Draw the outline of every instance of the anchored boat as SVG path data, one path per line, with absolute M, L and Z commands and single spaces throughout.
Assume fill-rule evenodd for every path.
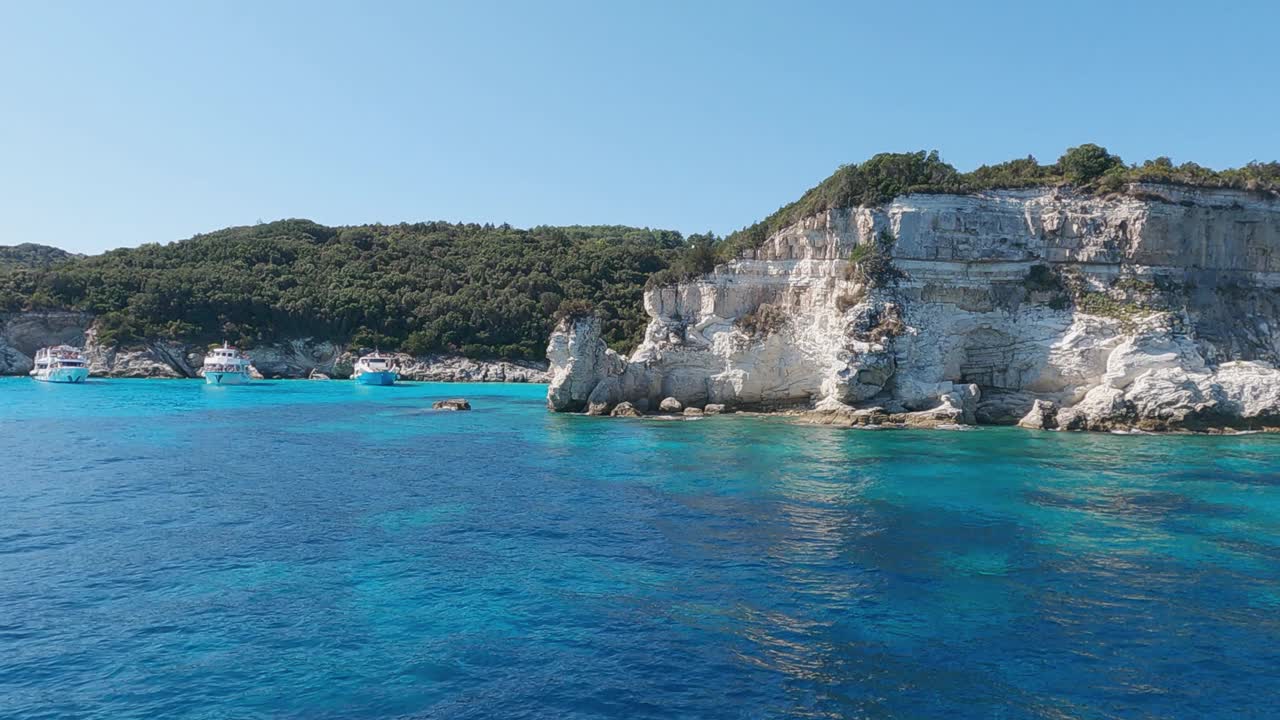
M 218 385 L 236 385 L 245 384 L 251 381 L 251 364 L 249 358 L 243 355 L 240 351 L 224 342 L 222 348 L 215 348 L 205 357 L 201 372 L 205 379 L 207 384 Z
M 397 379 L 397 374 L 391 363 L 391 359 L 376 352 L 359 358 L 353 367 L 352 379 L 361 384 L 370 385 L 393 385 Z
M 43 348 L 37 351 L 34 361 L 34 367 L 29 374 L 37 380 L 45 382 L 62 383 L 83 383 L 88 376 L 89 370 L 80 351 L 69 346 L 63 345 L 54 347 Z

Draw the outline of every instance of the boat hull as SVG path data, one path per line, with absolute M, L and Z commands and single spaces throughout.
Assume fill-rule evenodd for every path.
M 33 372 L 32 377 L 38 381 L 44 382 L 55 383 L 76 384 L 83 383 L 88 378 L 89 372 L 88 368 L 82 367 L 74 368 L 57 368 Z
M 213 385 L 241 385 L 246 384 L 251 381 L 251 377 L 248 373 L 211 371 L 204 373 L 206 384 Z
M 371 371 L 360 373 L 354 376 L 354 380 L 360 384 L 366 385 L 387 386 L 392 385 L 396 382 L 397 374 L 391 371 Z

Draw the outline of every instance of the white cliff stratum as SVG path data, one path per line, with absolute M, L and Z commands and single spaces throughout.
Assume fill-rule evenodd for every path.
M 824 211 L 773 234 L 762 247 L 695 280 L 646 292 L 645 305 L 651 319 L 643 342 L 628 359 L 605 349 L 594 317 L 561 321 L 548 347 L 552 379 L 547 403 L 552 410 L 604 413 L 625 400 L 643 411 L 672 396 L 688 407 L 721 404 L 742 409 L 808 409 L 812 421 L 837 424 L 1018 423 L 1037 428 L 1086 429 L 1213 430 L 1223 428 L 1280 428 L 1280 200 L 1245 192 L 1142 185 L 1105 198 L 1057 189 L 901 196 L 887 205 Z

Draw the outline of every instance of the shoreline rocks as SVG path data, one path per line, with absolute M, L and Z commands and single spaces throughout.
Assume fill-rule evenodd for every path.
M 627 417 L 636 418 L 643 417 L 643 413 L 637 409 L 629 402 L 624 401 L 613 408 L 610 413 L 610 417 Z
M 207 347 L 202 345 L 157 339 L 124 345 L 104 345 L 98 342 L 94 316 L 87 313 L 55 311 L 32 311 L 0 314 L 0 375 L 25 375 L 31 370 L 34 353 L 41 347 L 65 344 L 83 348 L 92 376 L 122 378 L 197 378 Z M 547 363 L 529 361 L 483 360 L 440 354 L 417 357 L 397 352 L 391 356 L 403 379 L 413 381 L 448 382 L 492 382 L 545 383 L 550 379 Z M 346 379 L 359 353 L 327 341 L 303 337 L 245 349 L 258 375 L 270 379 L 302 379 L 318 375 Z

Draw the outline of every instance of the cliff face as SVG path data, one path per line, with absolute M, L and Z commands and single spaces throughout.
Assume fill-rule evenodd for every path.
M 64 344 L 80 347 L 85 344 L 85 332 L 93 320 L 88 314 L 69 312 L 30 312 L 10 315 L 0 315 L 0 375 L 28 373 L 32 368 L 32 357 L 39 348 Z
M 648 292 L 644 302 L 651 319 L 644 342 L 629 359 L 604 362 L 589 320 L 561 326 L 551 341 L 552 383 L 548 404 L 557 411 L 582 409 L 562 398 L 585 396 L 601 408 L 624 400 L 654 406 L 667 395 L 687 404 L 721 403 L 752 408 L 806 407 L 818 422 L 857 424 L 907 420 L 922 412 L 940 422 L 972 420 L 1070 429 L 1280 427 L 1280 203 L 1241 192 L 1145 186 L 1108 199 L 1048 189 L 965 195 L 907 195 L 881 207 L 829 210 L 777 232 L 757 251 L 694 281 Z
M 88 313 L 65 312 L 25 312 L 0 316 L 0 375 L 25 374 L 31 370 L 33 357 L 38 348 L 62 344 L 83 348 L 92 376 L 131 378 L 195 378 L 206 354 L 204 346 L 166 340 L 155 340 L 122 346 L 98 343 L 94 317 Z M 548 374 L 544 364 L 529 362 L 476 360 L 450 355 L 411 356 L 397 353 L 395 360 L 403 378 L 408 380 L 458 382 L 547 382 Z M 262 376 L 274 378 L 304 378 L 314 371 L 337 377 L 347 377 L 357 357 L 355 353 L 331 342 L 302 338 L 252 348 L 248 352 L 255 368 Z

